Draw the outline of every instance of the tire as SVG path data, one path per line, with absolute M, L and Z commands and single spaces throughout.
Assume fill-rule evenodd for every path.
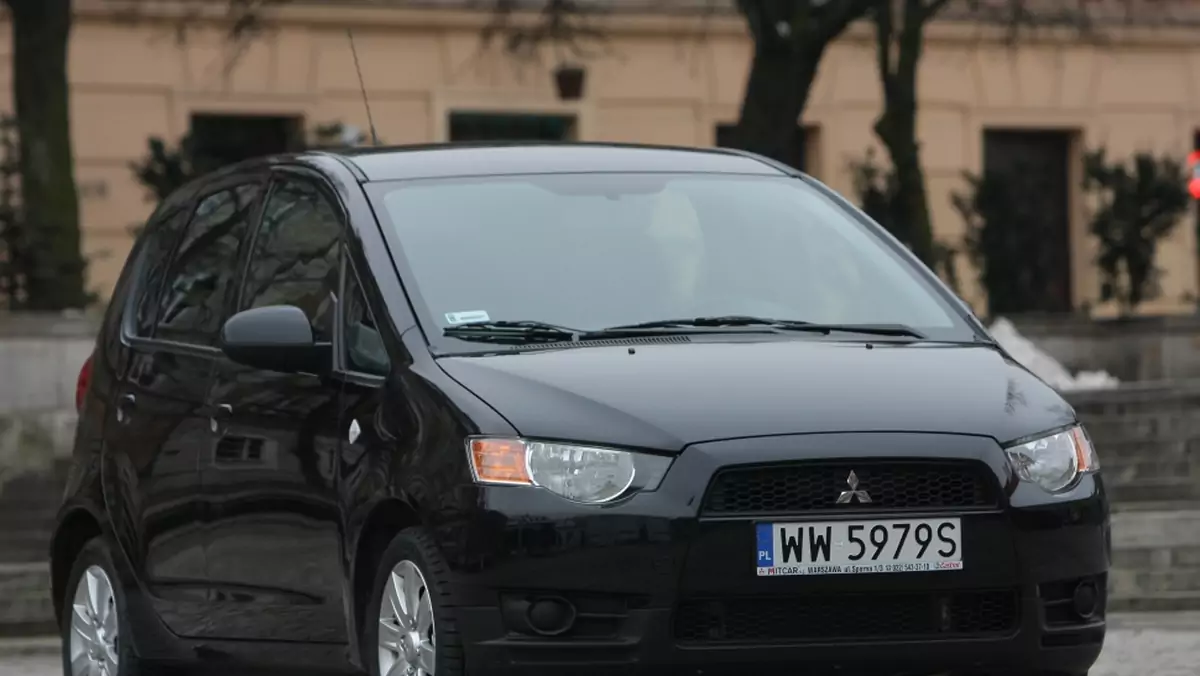
M 433 676 L 463 676 L 465 672 L 462 645 L 450 592 L 450 579 L 448 567 L 428 535 L 418 528 L 409 528 L 398 534 L 385 550 L 378 563 L 369 603 L 364 613 L 360 637 L 362 662 L 372 676 L 389 676 L 387 669 L 392 668 L 392 676 L 427 675 L 428 648 L 432 648 Z M 384 605 L 385 598 L 390 599 L 394 588 L 393 571 L 401 581 L 412 581 L 415 585 L 418 615 L 414 632 L 406 632 L 413 624 L 402 625 L 396 619 L 392 604 Z M 400 650 L 384 650 L 379 637 L 386 623 L 397 631 L 389 645 Z M 397 664 L 402 658 L 405 663 L 421 668 L 413 672 L 408 671 L 405 664 Z M 421 607 L 427 599 L 429 606 Z
M 72 567 L 64 593 L 61 625 L 63 673 L 67 676 L 143 676 L 144 670 L 132 648 L 132 632 L 128 619 L 124 594 L 117 577 L 112 557 L 104 541 L 98 537 L 88 542 L 81 550 Z M 90 656 L 95 656 L 96 665 L 103 664 L 107 670 L 89 669 Z M 82 668 L 73 670 L 73 662 Z

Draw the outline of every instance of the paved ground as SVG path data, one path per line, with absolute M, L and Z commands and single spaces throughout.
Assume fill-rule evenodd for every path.
M 1104 653 L 1089 676 L 1195 676 L 1200 659 L 1200 613 L 1128 615 L 1113 618 Z M 60 664 L 56 655 L 44 654 L 53 647 L 52 642 L 30 642 L 8 643 L 0 641 L 0 676 L 59 676 Z

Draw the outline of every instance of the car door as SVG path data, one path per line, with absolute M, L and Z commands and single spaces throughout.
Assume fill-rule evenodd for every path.
M 215 343 L 223 308 L 235 282 L 237 253 L 264 182 L 260 178 L 243 176 L 215 185 L 196 199 L 171 209 L 160 222 L 151 222 L 143 252 L 135 307 L 130 309 L 125 339 L 130 349 L 106 429 L 106 502 L 119 539 L 164 623 L 175 633 L 186 636 L 202 635 L 207 621 L 208 599 L 202 513 L 203 507 L 198 463 L 211 442 L 205 403 L 217 351 Z
M 215 591 L 213 637 L 339 643 L 347 641 L 343 602 L 338 509 L 334 488 L 334 465 L 338 449 L 339 381 L 326 376 L 259 370 L 224 359 L 218 361 L 208 401 L 218 420 L 218 430 L 201 472 L 208 502 L 208 578 Z M 342 210 L 333 194 L 317 179 L 284 172 L 273 180 L 253 243 L 236 309 L 292 304 L 305 311 L 318 341 L 333 343 L 343 230 Z

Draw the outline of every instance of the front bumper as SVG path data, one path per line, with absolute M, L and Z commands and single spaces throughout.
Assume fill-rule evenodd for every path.
M 468 533 L 451 526 L 438 530 L 456 579 L 454 601 L 470 670 L 482 674 L 720 674 L 820 672 L 866 674 L 1085 672 L 1100 654 L 1104 633 L 1104 591 L 1110 555 L 1108 510 L 1100 477 L 1086 475 L 1071 492 L 1056 497 L 1012 480 L 1002 452 L 992 439 L 951 435 L 825 434 L 721 442 L 690 447 L 677 459 L 659 490 L 604 509 L 572 505 L 544 491 L 515 488 L 487 488 L 483 493 L 484 510 Z M 754 567 L 754 523 L 765 516 L 703 517 L 700 509 L 712 477 L 721 467 L 818 459 L 876 460 L 888 458 L 975 461 L 994 475 L 999 497 L 996 507 L 955 513 L 962 519 L 964 568 L 957 571 L 827 576 L 757 577 Z M 558 635 L 533 630 L 529 609 L 538 599 L 569 606 L 574 621 Z M 1085 618 L 1074 611 L 1073 593 L 1081 582 L 1099 589 L 1098 608 Z M 907 511 L 901 514 L 858 510 L 852 518 L 947 516 L 947 512 Z M 795 521 L 840 518 L 826 514 L 770 515 L 770 519 Z

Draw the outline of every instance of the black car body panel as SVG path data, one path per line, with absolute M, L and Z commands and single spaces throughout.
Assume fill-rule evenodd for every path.
M 689 344 L 640 345 L 634 350 L 621 346 L 532 351 L 516 356 L 442 358 L 439 365 L 486 401 L 495 402 L 500 412 L 525 436 L 671 451 L 702 441 L 756 436 L 853 431 L 936 432 L 985 435 L 1003 443 L 1073 423 L 1074 413 L 1055 392 L 990 345 L 963 346 L 776 340 L 707 342 L 695 336 Z M 971 373 L 965 380 L 932 374 Z
M 1019 479 L 1003 447 L 1076 424 L 1074 412 L 1061 397 L 990 342 L 977 320 L 940 283 L 935 290 L 969 330 L 960 342 L 750 331 L 512 347 L 445 339 L 424 322 L 396 232 L 384 227 L 371 199 L 371 182 L 528 173 L 689 172 L 776 177 L 792 173 L 754 156 L 732 152 L 598 145 L 420 148 L 269 157 L 222 170 L 177 192 L 152 216 L 121 277 L 97 341 L 69 479 L 51 552 L 56 608 L 61 610 L 73 557 L 87 540 L 100 536 L 113 550 L 137 653 L 149 661 L 226 668 L 243 665 L 350 672 L 376 657 L 361 641 L 379 556 L 397 532 L 416 527 L 427 533 L 445 563 L 466 662 L 473 674 L 794 673 L 797 667 L 841 673 L 1083 673 L 1098 656 L 1104 636 L 1103 594 L 1110 557 L 1108 506 L 1100 474 L 1086 473 L 1056 495 Z M 334 296 L 329 373 L 269 373 L 229 361 L 217 343 L 166 338 L 156 323 L 197 204 L 223 188 L 248 183 L 263 188 L 245 207 L 247 233 L 259 233 L 280 185 L 309 185 L 343 232 L 322 283 Z M 962 519 L 962 570 L 869 575 L 763 576 L 755 574 L 755 527 L 762 523 L 946 517 Z M 475 482 L 466 441 L 477 436 L 537 439 L 632 450 L 672 459 L 660 486 L 602 505 L 579 504 L 540 488 Z M 213 304 L 220 319 L 242 308 L 258 234 L 246 234 L 225 261 L 228 289 Z M 568 629 L 550 636 L 530 625 L 530 605 L 545 598 L 571 605 L 577 615 Z M 353 320 L 376 331 L 377 362 L 356 363 L 347 350 Z M 836 504 L 851 469 L 878 498 L 870 504 Z M 1099 608 L 1085 617 L 1071 609 L 1079 585 L 1100 589 Z M 887 247 L 904 248 L 880 230 Z

